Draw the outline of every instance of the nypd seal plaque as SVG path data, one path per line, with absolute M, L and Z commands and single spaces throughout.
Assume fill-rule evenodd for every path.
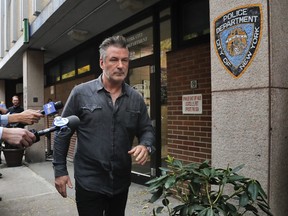
M 261 21 L 262 23 L 262 14 L 261 5 L 253 4 L 254 5 L 249 5 L 239 8 L 233 10 L 226 13 L 220 17 L 216 18 L 214 22 L 215 30 L 215 47 L 217 51 L 218 56 L 223 65 L 234 78 L 237 78 L 241 76 L 252 61 L 256 53 L 261 36 L 262 32 Z

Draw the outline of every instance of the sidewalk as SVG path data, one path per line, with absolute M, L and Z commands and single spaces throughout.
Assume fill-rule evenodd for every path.
M 0 197 L 2 197 L 2 201 L 0 201 L 0 215 L 3 216 L 60 216 L 78 216 L 75 201 L 74 189 L 68 189 L 68 197 L 63 199 L 54 187 L 54 181 L 53 170 L 51 161 L 48 161 L 40 163 L 28 164 L 18 167 L 7 167 L 3 159 L 0 167 L 0 171 L 3 175 L 0 181 Z M 162 200 L 159 200 L 152 204 L 147 201 L 151 198 L 151 194 L 147 191 L 147 187 L 133 183 L 132 184 L 129 191 L 129 195 L 126 210 L 126 216 L 139 216 L 144 215 L 149 216 L 153 215 L 152 211 L 153 207 L 159 206 Z M 68 168 L 71 179 L 74 185 L 73 163 L 68 162 Z M 167 211 L 159 215 L 168 216 Z

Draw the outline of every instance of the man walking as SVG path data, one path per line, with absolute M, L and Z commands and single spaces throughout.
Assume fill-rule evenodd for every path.
M 77 115 L 81 121 L 77 131 L 77 148 L 74 160 L 77 210 L 80 216 L 124 216 L 129 187 L 131 183 L 131 156 L 134 157 L 137 163 L 144 165 L 147 161 L 155 140 L 153 128 L 150 121 L 145 103 L 141 95 L 124 81 L 128 73 L 129 61 L 129 51 L 125 38 L 121 36 L 114 36 L 104 40 L 99 48 L 100 56 L 99 63 L 103 73 L 96 79 L 79 85 L 74 88 L 70 94 L 63 111 L 62 116 Z M 72 187 L 66 164 L 66 158 L 70 139 L 74 131 L 69 131 L 56 133 L 54 147 L 53 163 L 55 172 L 55 185 L 57 190 L 63 197 L 67 197 L 66 186 Z M 139 145 L 132 148 L 132 143 L 135 136 L 138 138 Z

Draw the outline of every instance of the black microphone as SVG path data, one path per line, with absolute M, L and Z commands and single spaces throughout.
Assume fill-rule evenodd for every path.
M 52 132 L 57 131 L 65 130 L 68 128 L 73 129 L 73 130 L 77 128 L 78 127 L 80 123 L 80 119 L 77 116 L 73 115 L 65 118 L 63 118 L 59 116 L 54 118 L 53 125 L 55 126 L 48 128 L 38 131 L 34 130 L 36 129 L 29 130 L 36 136 L 36 141 L 34 142 L 38 142 L 40 140 L 40 136 L 42 136 Z
M 52 115 L 58 112 L 57 111 L 57 110 L 63 108 L 63 103 L 60 101 L 56 101 L 58 102 L 50 102 L 44 105 L 43 106 L 43 110 L 40 111 L 40 113 L 44 115 L 44 114 L 47 115 Z

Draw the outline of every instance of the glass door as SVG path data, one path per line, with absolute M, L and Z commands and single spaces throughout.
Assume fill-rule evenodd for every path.
M 151 102 L 150 80 L 150 76 L 151 70 L 154 67 L 151 65 L 143 65 L 145 66 L 133 67 L 135 68 L 130 68 L 129 73 L 129 84 L 142 95 L 147 107 L 148 114 L 151 118 L 151 105 L 154 105 Z M 149 159 L 146 163 L 145 165 L 138 165 L 135 160 L 135 158 L 133 158 L 132 165 L 132 173 L 133 181 L 135 182 L 142 183 L 142 181 L 148 181 L 150 177 L 151 167 L 151 160 Z M 138 141 L 136 137 L 133 142 L 133 146 L 134 146 L 138 145 Z

